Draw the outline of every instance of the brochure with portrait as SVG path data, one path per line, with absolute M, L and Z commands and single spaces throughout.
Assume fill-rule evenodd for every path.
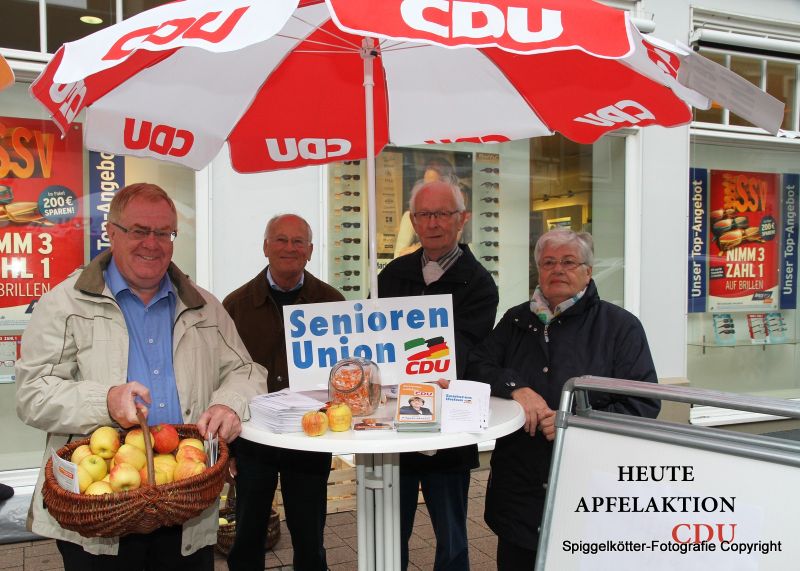
M 398 430 L 438 430 L 437 392 L 439 387 L 435 384 L 411 383 L 402 383 L 398 385 L 397 410 L 394 421 Z

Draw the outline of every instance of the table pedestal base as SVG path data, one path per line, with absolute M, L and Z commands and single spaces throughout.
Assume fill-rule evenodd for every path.
M 385 454 L 356 454 L 357 488 L 358 571 L 400 571 L 400 563 L 399 454 L 395 453 Z

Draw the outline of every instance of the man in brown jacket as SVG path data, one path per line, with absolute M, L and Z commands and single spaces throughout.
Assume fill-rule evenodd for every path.
M 270 511 L 279 475 L 288 528 L 291 535 L 294 552 L 293 567 L 298 571 L 324 571 L 327 567 L 323 542 L 327 497 L 327 480 L 330 472 L 331 454 L 289 450 L 255 443 L 240 439 L 235 447 L 237 496 L 237 533 L 227 561 L 231 571 L 264 570 L 264 544 Z M 284 338 L 283 305 L 343 301 L 343 294 L 304 270 L 313 250 L 311 227 L 303 218 L 292 214 L 274 216 L 267 224 L 263 246 L 269 265 L 251 280 L 227 296 L 223 302 L 254 361 L 268 369 L 268 391 L 273 392 L 289 387 L 287 358 Z

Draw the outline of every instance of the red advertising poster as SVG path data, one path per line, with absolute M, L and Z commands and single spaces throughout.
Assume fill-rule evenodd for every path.
M 711 170 L 709 213 L 710 220 L 709 249 L 709 311 L 759 309 L 776 308 L 778 304 L 778 248 L 776 220 L 780 219 L 778 198 L 779 178 L 778 174 Z
M 48 121 L 6 117 L 0 117 L 0 330 L 18 330 L 24 327 L 37 300 L 69 275 L 84 259 L 84 231 L 82 209 L 83 172 L 82 134 L 80 125 L 72 125 L 63 139 L 55 125 Z

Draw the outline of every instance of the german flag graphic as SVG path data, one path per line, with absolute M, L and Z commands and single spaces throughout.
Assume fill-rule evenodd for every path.
M 419 349 L 418 351 L 407 357 L 407 361 L 415 361 L 427 359 L 438 359 L 444 357 L 449 356 L 450 352 L 446 342 L 442 336 L 438 336 L 430 339 L 418 338 L 407 341 L 404 345 L 405 351 Z

